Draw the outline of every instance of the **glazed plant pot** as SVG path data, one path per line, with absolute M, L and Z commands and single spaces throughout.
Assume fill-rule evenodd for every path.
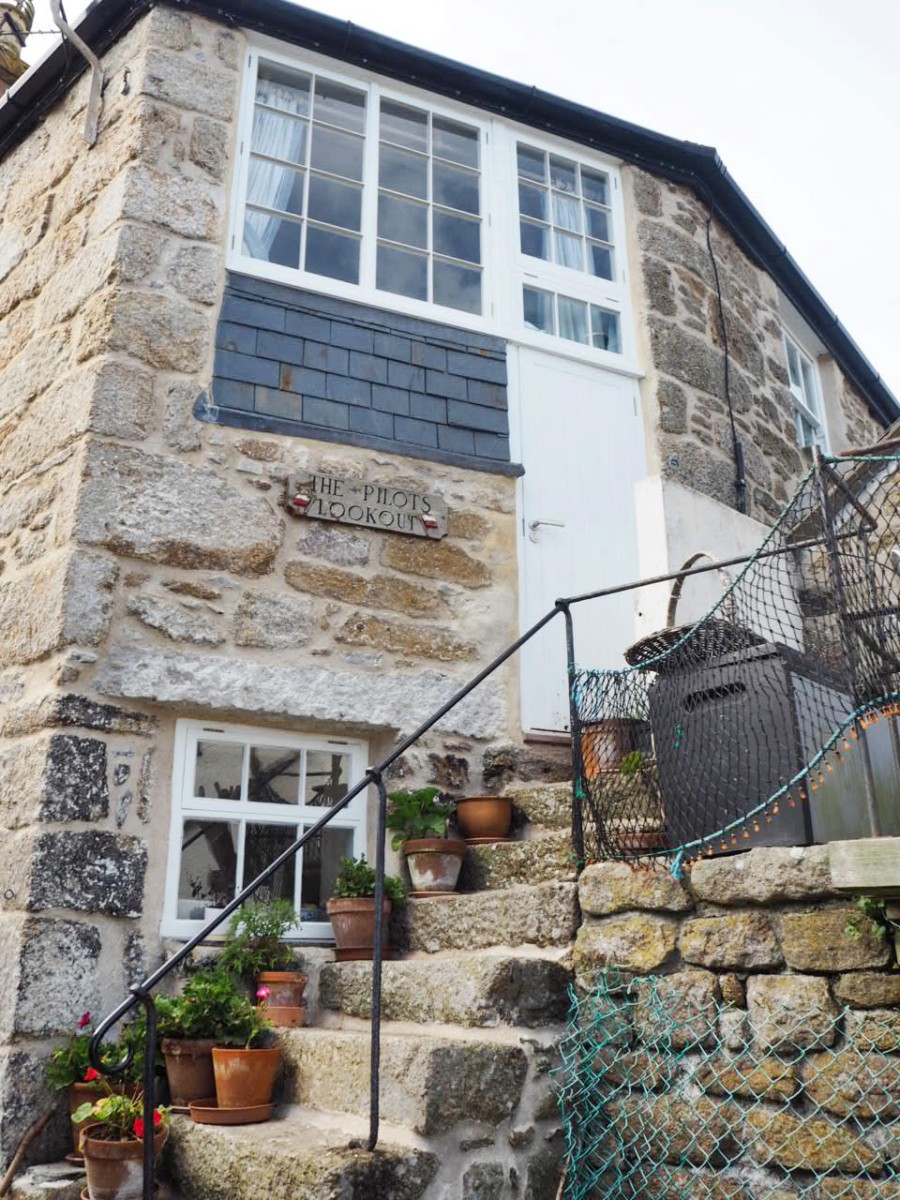
M 172 1106 L 184 1108 L 191 1102 L 211 1095 L 214 1090 L 212 1051 L 215 1039 L 200 1039 L 162 1038 L 161 1047 L 165 1062 Z
M 139 1140 L 109 1140 L 92 1135 L 104 1129 L 103 1124 L 93 1123 L 85 1127 L 81 1136 L 81 1151 L 84 1157 L 88 1188 L 89 1200 L 142 1200 L 143 1188 L 143 1142 Z M 169 1131 L 163 1126 L 155 1134 L 153 1140 L 154 1160 L 161 1153 Z
M 304 1023 L 306 1008 L 302 1001 L 309 977 L 298 971 L 262 971 L 257 978 L 257 989 L 265 988 L 269 990 L 266 999 L 266 1015 L 273 1025 L 284 1028 L 299 1027 Z
M 454 892 L 466 850 L 466 842 L 453 839 L 437 838 L 433 839 L 411 839 L 406 841 L 403 847 L 412 885 L 411 896 L 449 893 Z
M 459 828 L 466 840 L 489 841 L 497 841 L 506 839 L 510 829 L 512 818 L 512 802 L 510 798 L 495 796 L 479 796 L 458 799 L 456 803 L 456 818 Z
M 251 1049 L 217 1046 L 212 1050 L 217 1106 L 222 1109 L 255 1108 L 269 1104 L 272 1098 L 281 1052 L 280 1045 L 267 1048 Z
M 375 921 L 375 903 L 373 897 L 330 898 L 326 905 L 336 944 L 336 961 L 371 960 L 373 956 Z M 391 901 L 385 898 L 383 910 L 383 958 L 391 958 L 389 922 L 391 910 Z

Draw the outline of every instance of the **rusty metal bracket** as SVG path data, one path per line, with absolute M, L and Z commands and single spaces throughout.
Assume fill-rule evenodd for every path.
M 51 13 L 55 23 L 65 38 L 75 47 L 88 63 L 91 69 L 91 85 L 83 136 L 88 145 L 92 146 L 96 144 L 104 80 L 103 69 L 99 60 L 90 48 L 68 23 L 63 15 L 62 0 L 51 0 Z

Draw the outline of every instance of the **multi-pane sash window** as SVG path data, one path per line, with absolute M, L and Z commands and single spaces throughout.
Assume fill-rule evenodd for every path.
M 800 446 L 806 448 L 818 445 L 827 450 L 827 442 L 816 368 L 812 359 L 785 333 L 785 344 L 788 362 L 789 384 L 794 403 L 798 442 Z
M 563 296 L 528 286 L 523 286 L 524 319 L 527 328 L 543 332 L 585 345 L 614 353 L 621 353 L 619 318 L 617 313 L 578 299 Z
M 482 261 L 479 138 L 479 129 L 383 98 L 380 108 L 378 192 L 378 237 L 376 285 L 379 289 L 477 314 L 482 311 L 481 265 Z
M 365 770 L 365 747 L 353 741 L 283 735 L 270 731 L 179 721 L 176 742 L 175 784 L 164 924 L 168 933 L 191 932 L 214 910 L 226 904 L 322 815 L 322 811 L 339 801 Z M 297 936 L 327 936 L 325 903 L 331 893 L 340 858 L 362 853 L 365 846 L 364 800 L 359 796 L 264 886 L 263 896 L 290 899 L 298 915 Z

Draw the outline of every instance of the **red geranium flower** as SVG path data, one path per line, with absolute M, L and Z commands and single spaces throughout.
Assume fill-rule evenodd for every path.
M 78 1024 L 78 1028 L 82 1029 L 89 1025 L 91 1019 L 89 1011 L 85 1011 L 82 1016 Z
M 155 1128 L 162 1124 L 163 1118 L 162 1112 L 158 1109 L 155 1109 L 153 1115 L 153 1122 Z
M 93 1067 L 89 1067 L 84 1076 L 84 1082 L 91 1082 L 100 1078 L 100 1072 Z
M 137 1138 L 143 1139 L 145 1124 L 143 1118 L 136 1118 L 133 1124 L 133 1130 Z

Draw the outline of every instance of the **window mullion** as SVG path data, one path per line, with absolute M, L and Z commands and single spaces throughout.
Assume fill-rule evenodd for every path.
M 362 288 L 371 293 L 375 290 L 376 270 L 378 207 L 379 123 L 382 91 L 374 84 L 369 88 L 363 163 L 363 197 L 361 231 L 362 243 L 360 269 L 360 281 Z

